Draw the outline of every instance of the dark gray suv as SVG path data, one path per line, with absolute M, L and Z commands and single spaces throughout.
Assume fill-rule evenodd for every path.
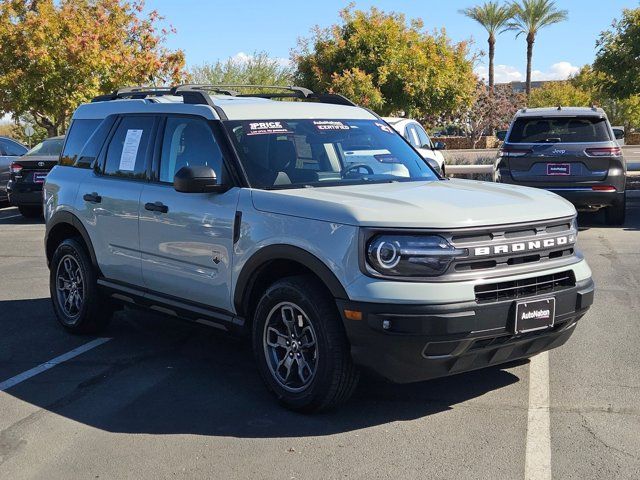
M 611 225 L 622 225 L 625 220 L 625 195 L 626 166 L 620 147 L 616 140 L 604 110 L 596 108 L 558 107 L 548 108 L 522 109 L 515 115 L 497 159 L 496 181 L 512 184 L 543 188 L 558 194 L 572 202 L 578 210 L 593 210 L 605 209 L 607 223 Z

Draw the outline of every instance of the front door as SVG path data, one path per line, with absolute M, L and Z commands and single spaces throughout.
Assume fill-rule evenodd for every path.
M 166 118 L 156 181 L 144 186 L 140 203 L 140 235 L 144 284 L 150 291 L 159 293 L 226 311 L 231 311 L 230 275 L 231 271 L 234 220 L 240 189 L 232 188 L 224 193 L 203 194 L 199 193 L 179 193 L 173 189 L 173 179 L 176 172 L 184 166 L 206 165 L 213 168 L 218 179 L 223 180 L 226 176 L 222 154 L 209 123 L 197 117 L 179 116 Z

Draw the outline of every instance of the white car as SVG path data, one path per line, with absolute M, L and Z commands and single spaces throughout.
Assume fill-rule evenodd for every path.
M 411 119 L 396 117 L 385 117 L 384 120 L 390 125 L 417 149 L 424 159 L 434 161 L 430 164 L 444 174 L 445 170 L 445 159 L 441 151 L 446 146 L 441 142 L 433 142 L 421 124 L 415 120 Z

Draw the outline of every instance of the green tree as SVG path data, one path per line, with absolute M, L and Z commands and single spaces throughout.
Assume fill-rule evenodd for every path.
M 634 9 L 625 9 L 621 19 L 613 22 L 612 29 L 602 32 L 596 44 L 597 52 L 593 66 L 595 71 L 603 75 L 598 79 L 599 87 L 613 97 L 620 99 L 624 99 L 640 93 L 640 8 Z
M 304 86 L 318 92 L 342 93 L 353 96 L 352 100 L 371 107 L 384 114 L 401 113 L 422 119 L 431 119 L 454 112 L 472 102 L 476 79 L 472 71 L 473 60 L 469 55 L 468 42 L 452 43 L 444 32 L 431 34 L 425 32 L 421 21 L 413 20 L 408 23 L 404 15 L 395 13 L 386 13 L 375 8 L 362 12 L 349 7 L 341 12 L 341 22 L 326 29 L 316 28 L 310 38 L 301 40 L 292 57 L 296 65 L 296 81 Z
M 581 69 L 579 73 L 570 80 L 572 84 L 581 89 L 589 92 L 591 96 L 591 103 L 599 106 L 604 109 L 612 124 L 617 125 L 624 125 L 627 130 L 634 128 L 640 128 L 640 94 L 631 95 L 621 99 L 611 95 L 607 87 L 607 75 L 603 72 L 594 70 L 592 66 L 586 66 Z
M 522 34 L 526 35 L 527 50 L 526 93 L 527 97 L 531 94 L 531 79 L 533 48 L 538 31 L 545 27 L 567 20 L 569 13 L 565 10 L 557 10 L 554 0 L 521 0 L 513 3 L 513 19 L 509 24 L 510 29 L 517 31 L 517 36 Z
M 12 113 L 15 118 L 27 115 L 32 117 L 36 125 L 46 130 L 48 136 L 58 135 L 64 131 L 73 111 L 80 103 L 89 101 L 94 96 L 111 91 L 121 86 L 181 80 L 184 57 L 181 51 L 171 52 L 162 45 L 170 31 L 160 28 L 161 17 L 154 11 L 146 16 L 142 14 L 143 4 L 135 0 L 2 0 L 0 4 L 0 76 L 0 112 Z
M 513 9 L 511 5 L 502 5 L 492 0 L 481 5 L 470 7 L 460 10 L 460 13 L 474 20 L 485 28 L 489 34 L 488 38 L 489 72 L 489 90 L 493 92 L 494 82 L 494 61 L 495 53 L 496 35 L 505 31 L 513 15 Z
M 214 63 L 205 63 L 191 69 L 190 74 L 191 79 L 194 83 L 213 84 L 236 84 L 269 85 L 287 86 L 293 83 L 293 70 L 291 66 L 278 59 L 272 58 L 265 52 L 256 52 L 252 55 L 231 57 L 224 61 L 218 61 Z
M 584 107 L 593 105 L 593 98 L 592 91 L 583 88 L 570 81 L 558 81 L 544 84 L 542 87 L 534 89 L 531 93 L 527 105 L 530 107 L 545 107 L 568 106 Z

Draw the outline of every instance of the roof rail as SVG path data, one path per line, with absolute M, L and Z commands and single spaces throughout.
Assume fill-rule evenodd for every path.
M 112 100 L 128 98 L 137 99 L 142 99 L 148 96 L 152 96 L 173 95 L 172 91 L 172 87 L 149 87 L 140 86 L 136 87 L 127 87 L 121 88 L 111 93 L 97 96 L 92 99 L 91 102 L 109 101 Z
M 295 86 L 253 85 L 231 84 L 227 85 L 199 84 L 185 84 L 172 87 L 167 86 L 159 87 L 125 87 L 109 94 L 97 96 L 91 102 L 109 101 L 119 99 L 143 99 L 148 97 L 168 95 L 177 96 L 182 96 L 184 103 L 209 105 L 218 110 L 208 94 L 212 92 L 237 97 L 249 97 L 270 99 L 283 98 L 291 98 L 314 101 L 331 104 L 350 106 L 358 105 L 342 95 L 331 93 L 317 94 L 307 88 Z M 273 92 L 242 93 L 240 89 L 255 89 L 276 90 Z

